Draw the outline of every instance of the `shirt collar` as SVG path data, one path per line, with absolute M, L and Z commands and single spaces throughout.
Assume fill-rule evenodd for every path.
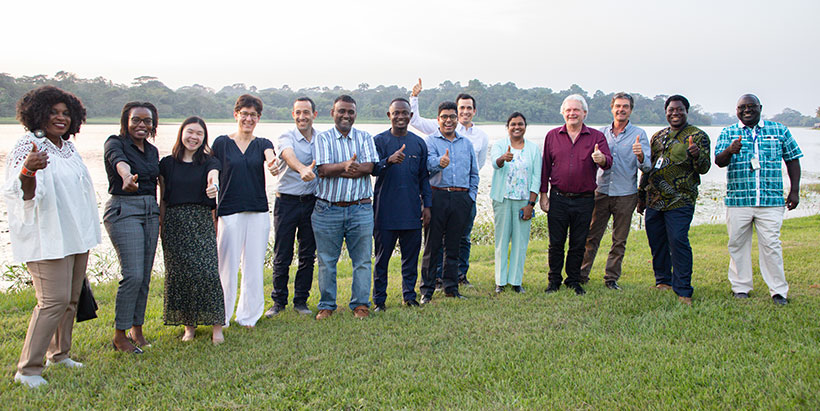
M 338 138 L 336 139 L 344 138 L 345 136 L 341 134 L 341 132 L 335 126 L 331 129 L 331 133 L 333 133 L 333 137 Z M 351 127 L 351 128 L 346 137 L 351 139 L 353 138 L 356 132 L 355 128 Z
M 759 128 L 763 128 L 765 124 L 764 119 L 763 120 L 762 115 L 757 125 Z M 748 128 L 741 122 L 743 121 L 738 121 L 738 123 L 737 124 L 739 128 Z
M 580 131 L 579 135 L 586 134 L 590 134 L 590 131 L 584 122 Z M 567 127 L 566 123 L 562 125 L 559 131 L 559 133 L 561 133 L 568 134 Z
M 298 140 L 302 140 L 307 141 L 307 140 L 298 128 L 294 128 L 291 132 L 294 137 Z M 317 133 L 316 129 L 312 127 L 311 132 L 311 142 L 315 141 L 315 138 L 318 133 Z
M 437 137 L 448 141 L 450 141 L 446 139 L 440 131 L 438 128 L 433 135 L 432 133 L 432 137 Z M 465 138 L 463 136 L 456 131 L 455 134 L 455 138 L 453 139 L 453 143 L 454 142 L 461 138 Z

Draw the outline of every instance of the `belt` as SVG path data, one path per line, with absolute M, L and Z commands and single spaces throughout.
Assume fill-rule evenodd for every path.
M 452 192 L 462 192 L 469 191 L 469 189 L 468 188 L 458 187 L 439 187 L 431 186 L 432 189 L 436 190 Z
M 360 205 L 373 203 L 372 202 L 370 198 L 364 198 L 362 199 L 348 202 L 344 201 L 338 202 L 330 202 L 331 205 L 341 207 L 347 207 L 355 205 Z
M 313 194 L 297 195 L 293 195 L 282 193 L 274 193 L 277 198 L 302 202 L 311 202 L 315 200 L 315 196 Z
M 585 192 L 581 193 L 572 193 L 564 192 L 560 190 L 556 189 L 552 188 L 556 193 L 558 195 L 568 198 L 590 198 L 594 197 L 594 191 Z

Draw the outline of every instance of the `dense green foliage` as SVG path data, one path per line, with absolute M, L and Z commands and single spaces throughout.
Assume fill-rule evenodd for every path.
M 820 402 L 820 344 L 820 289 L 817 284 L 820 216 L 785 220 L 782 238 L 791 305 L 775 307 L 759 274 L 754 277 L 756 287 L 749 300 L 733 300 L 726 276 L 728 261 L 726 228 L 723 224 L 692 227 L 694 303 L 690 308 L 679 304 L 673 293 L 649 289 L 654 282 L 645 231 L 632 231 L 627 246 L 620 293 L 604 288 L 601 279 L 606 252 L 599 253 L 585 297 L 564 290 L 545 296 L 547 244 L 543 239 L 530 242 L 524 277 L 525 295 L 506 292 L 496 297 L 493 292 L 493 245 L 474 245 L 470 275 L 475 287 L 461 290 L 470 299 L 456 302 L 436 294 L 431 304 L 419 309 L 400 307 L 399 257 L 391 260 L 387 310 L 363 321 L 354 319 L 346 305 L 350 295 L 350 259 L 339 260 L 339 312 L 321 323 L 288 309 L 272 320 L 262 318 L 253 332 L 234 325 L 225 331 L 226 342 L 217 348 L 210 344 L 210 327 L 200 327 L 195 342 L 181 343 L 182 327 L 162 326 L 163 278 L 152 280 L 145 329 L 153 345 L 140 357 L 111 351 L 116 281 L 95 286 L 100 318 L 76 325 L 73 335 L 72 357 L 87 364 L 83 369 L 48 368 L 44 373 L 49 385 L 32 391 L 11 382 L 35 298 L 33 290 L 7 294 L 0 300 L 0 396 L 8 409 L 555 409 L 816 409 Z M 309 306 L 315 306 L 319 295 L 314 281 Z M 265 275 L 265 296 L 271 291 L 270 270 Z M 600 250 L 609 249 L 609 235 L 605 235 Z

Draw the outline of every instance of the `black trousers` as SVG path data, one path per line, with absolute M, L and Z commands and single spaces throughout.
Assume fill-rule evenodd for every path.
M 566 264 L 565 268 L 567 276 L 564 284 L 569 285 L 579 284 L 581 280 L 580 268 L 582 263 L 585 250 L 585 244 L 594 207 L 594 197 L 574 198 L 569 198 L 557 193 L 556 190 L 551 190 L 548 215 L 548 225 L 549 239 L 548 258 L 549 270 L 548 279 L 550 284 L 562 282 L 562 272 L 564 268 L 564 246 L 569 232 L 569 248 L 566 255 Z
M 384 304 L 387 296 L 388 274 L 389 261 L 397 241 L 400 247 L 401 257 L 402 292 L 404 301 L 416 299 L 415 285 L 418 278 L 418 260 L 422 239 L 421 229 L 403 230 L 386 230 L 374 229 L 375 261 L 375 266 L 373 274 L 373 304 Z
M 470 218 L 473 201 L 467 191 L 452 191 L 432 190 L 431 222 L 425 230 L 425 244 L 422 262 L 422 283 L 420 290 L 422 295 L 431 297 L 435 289 L 435 281 L 434 264 L 440 257 L 441 244 L 444 243 L 444 268 L 442 272 L 442 279 L 445 292 L 449 294 L 458 291 L 458 273 L 460 240 L 463 236 Z
M 271 297 L 276 305 L 287 306 L 288 292 L 289 268 L 293 259 L 294 249 L 294 240 L 298 237 L 298 267 L 294 282 L 294 305 L 305 305 L 308 299 L 313 277 L 316 247 L 311 221 L 311 217 L 315 203 L 315 197 L 311 195 L 301 196 L 294 196 L 283 194 L 276 197 L 274 205 L 274 246 L 273 289 Z

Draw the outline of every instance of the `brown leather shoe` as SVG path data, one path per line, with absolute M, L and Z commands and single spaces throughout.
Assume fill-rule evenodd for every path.
M 331 316 L 334 312 L 333 310 L 325 309 L 321 309 L 316 316 L 316 320 L 321 320 L 326 319 Z
M 654 286 L 652 288 L 663 291 L 670 290 L 672 289 L 672 285 L 671 287 L 670 285 L 661 283 Z
M 355 318 L 362 319 L 367 318 L 369 315 L 369 310 L 367 306 L 365 305 L 361 305 L 356 307 L 353 309 L 353 314 Z
M 691 297 L 687 297 L 679 296 L 679 302 L 682 304 L 690 306 L 692 305 L 692 301 Z

